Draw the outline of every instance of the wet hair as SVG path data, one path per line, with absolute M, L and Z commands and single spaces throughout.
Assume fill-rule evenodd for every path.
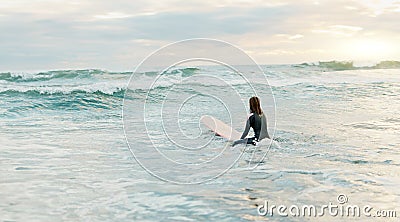
M 263 113 L 263 112 L 260 105 L 260 101 L 258 97 L 254 96 L 249 99 L 250 111 L 252 113 L 257 113 L 258 115 L 262 115 Z

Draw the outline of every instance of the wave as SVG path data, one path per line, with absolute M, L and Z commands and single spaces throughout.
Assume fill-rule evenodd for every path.
M 373 67 L 373 68 L 378 69 L 396 69 L 400 68 L 400 61 L 383 61 L 379 63 L 374 66 Z
M 171 74 L 176 75 L 174 74 L 179 74 L 183 77 L 185 77 L 192 76 L 195 72 L 200 70 L 199 68 L 195 67 L 187 67 L 185 68 L 180 68 L 176 69 L 168 70 L 164 73 L 169 74 Z
M 155 71 L 151 71 L 139 73 L 127 72 L 111 72 L 104 70 L 97 69 L 77 70 L 63 70 L 33 73 L 0 73 L 0 95 L 15 94 L 17 93 L 49 95 L 62 94 L 66 95 L 76 93 L 101 94 L 120 97 L 124 94 L 130 77 L 134 75 L 131 81 L 137 81 L 136 87 L 146 91 L 150 85 L 158 89 L 165 90 L 164 88 L 168 89 L 181 82 L 183 77 L 194 76 L 183 83 L 189 88 L 198 87 L 221 87 L 230 86 L 238 87 L 247 86 L 247 83 L 241 79 L 233 78 L 231 73 L 219 70 L 213 67 L 204 67 L 199 68 L 195 67 L 174 67 L 161 73 Z M 289 65 L 276 67 L 272 66 L 264 67 L 270 85 L 275 90 L 284 90 L 288 86 L 298 87 L 315 86 L 318 90 L 322 86 L 330 85 L 340 83 L 353 83 L 398 82 L 398 78 L 394 78 L 393 71 L 383 71 L 376 75 L 367 70 L 358 72 L 356 76 L 343 72 L 328 76 L 320 74 L 328 69 L 341 70 L 355 69 L 353 63 L 335 62 L 326 62 L 317 65 L 305 64 L 298 66 L 321 67 L 326 67 L 326 69 L 314 68 L 307 69 L 295 68 Z M 225 81 L 216 81 L 212 78 L 197 78 L 196 73 L 200 73 L 221 75 Z M 390 61 L 381 62 L 373 67 L 395 67 L 400 66 L 400 62 Z M 253 80 L 253 85 L 262 88 L 265 84 L 264 76 L 255 76 Z M 155 81 L 157 75 L 168 75 L 164 78 L 160 78 Z
M 105 70 L 95 69 L 87 69 L 85 70 L 59 70 L 33 73 L 25 72 L 8 72 L 0 73 L 0 95 L 12 94 L 15 95 L 16 93 L 23 94 L 37 94 L 46 95 L 82 93 L 94 93 L 115 96 L 120 96 L 124 94 L 129 78 L 134 72 L 110 72 Z M 194 74 L 200 68 L 190 67 L 186 67 L 184 68 L 173 68 L 165 71 L 161 74 L 166 75 L 189 76 Z M 149 81 L 153 81 L 153 77 L 158 75 L 161 73 L 154 71 L 133 74 L 137 75 L 133 80 L 144 82 Z
M 93 79 L 99 78 L 103 79 L 112 78 L 114 79 L 120 77 L 126 79 L 134 73 L 132 72 L 110 72 L 105 70 L 97 69 L 86 69 L 84 70 L 56 70 L 52 71 L 31 73 L 29 72 L 6 72 L 0 73 L 0 81 L 14 82 L 18 83 L 27 82 L 37 82 L 41 81 L 62 80 L 78 80 L 94 78 Z M 187 77 L 192 75 L 200 69 L 196 67 L 186 67 L 182 68 L 173 68 L 166 70 L 162 73 L 155 71 L 149 71 L 135 74 L 139 75 L 146 76 L 150 77 L 160 75 L 158 74 L 169 75 L 180 75 L 183 77 Z
M 400 69 L 400 61 L 382 61 L 374 65 L 370 66 L 356 66 L 353 61 L 337 61 L 333 60 L 335 61 L 325 61 L 327 62 L 320 61 L 316 64 L 312 63 L 303 63 L 295 65 L 292 66 L 300 68 L 311 67 L 315 67 L 332 70 L 336 71 L 349 70 L 371 69 Z
M 114 96 L 121 97 L 125 92 L 125 84 L 117 85 L 113 84 L 101 83 L 96 83 L 96 84 L 76 86 L 27 86 L 13 85 L 1 88 L 0 91 L 0 95 L 14 95 L 18 94 L 37 95 L 66 95 L 79 93 L 92 94 L 102 94 L 110 96 Z
M 138 74 L 142 74 L 146 76 L 150 76 L 165 75 L 179 75 L 182 77 L 187 77 L 191 76 L 196 73 L 195 72 L 200 70 L 200 68 L 196 67 L 175 67 L 168 69 L 161 72 L 157 71 L 148 71 L 140 73 L 136 73 Z
M 99 75 L 108 74 L 109 72 L 103 70 L 95 69 L 88 69 L 86 70 L 59 70 L 43 72 L 34 73 L 24 72 L 10 72 L 0 73 L 0 80 L 11 82 L 22 82 L 41 81 L 45 81 L 55 79 L 80 79 L 89 78 L 95 75 Z

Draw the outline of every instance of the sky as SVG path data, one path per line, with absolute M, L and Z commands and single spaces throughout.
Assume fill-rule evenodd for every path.
M 151 53 L 167 44 L 190 38 L 210 38 L 225 41 L 238 47 L 249 55 L 259 64 L 290 64 L 336 60 L 352 60 L 358 62 L 374 62 L 384 60 L 400 60 L 400 0 L 201 0 L 197 1 L 187 0 L 112 0 L 0 0 L 0 71 L 96 68 L 111 70 L 134 70 L 137 65 Z

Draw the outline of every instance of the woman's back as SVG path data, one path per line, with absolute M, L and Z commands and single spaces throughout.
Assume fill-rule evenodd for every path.
M 265 114 L 263 114 L 261 115 L 261 119 L 260 123 L 261 121 L 259 140 L 265 139 L 266 138 L 270 138 L 269 134 L 268 133 L 267 122 Z
M 254 135 L 257 140 L 261 140 L 265 138 L 269 138 L 266 118 L 264 114 L 258 115 L 257 113 L 253 113 L 249 118 L 250 126 L 254 131 Z

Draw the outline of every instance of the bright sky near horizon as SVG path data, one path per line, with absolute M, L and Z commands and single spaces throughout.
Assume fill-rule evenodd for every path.
M 400 60 L 400 0 L 218 0 L 180 0 L 136 0 L 93 1 L 87 0 L 0 0 L 0 70 L 38 70 L 88 68 L 99 68 L 113 70 L 132 70 L 150 53 L 167 44 L 189 38 L 213 38 L 229 42 L 241 48 L 260 64 L 282 64 L 336 60 L 372 61 L 391 60 Z

